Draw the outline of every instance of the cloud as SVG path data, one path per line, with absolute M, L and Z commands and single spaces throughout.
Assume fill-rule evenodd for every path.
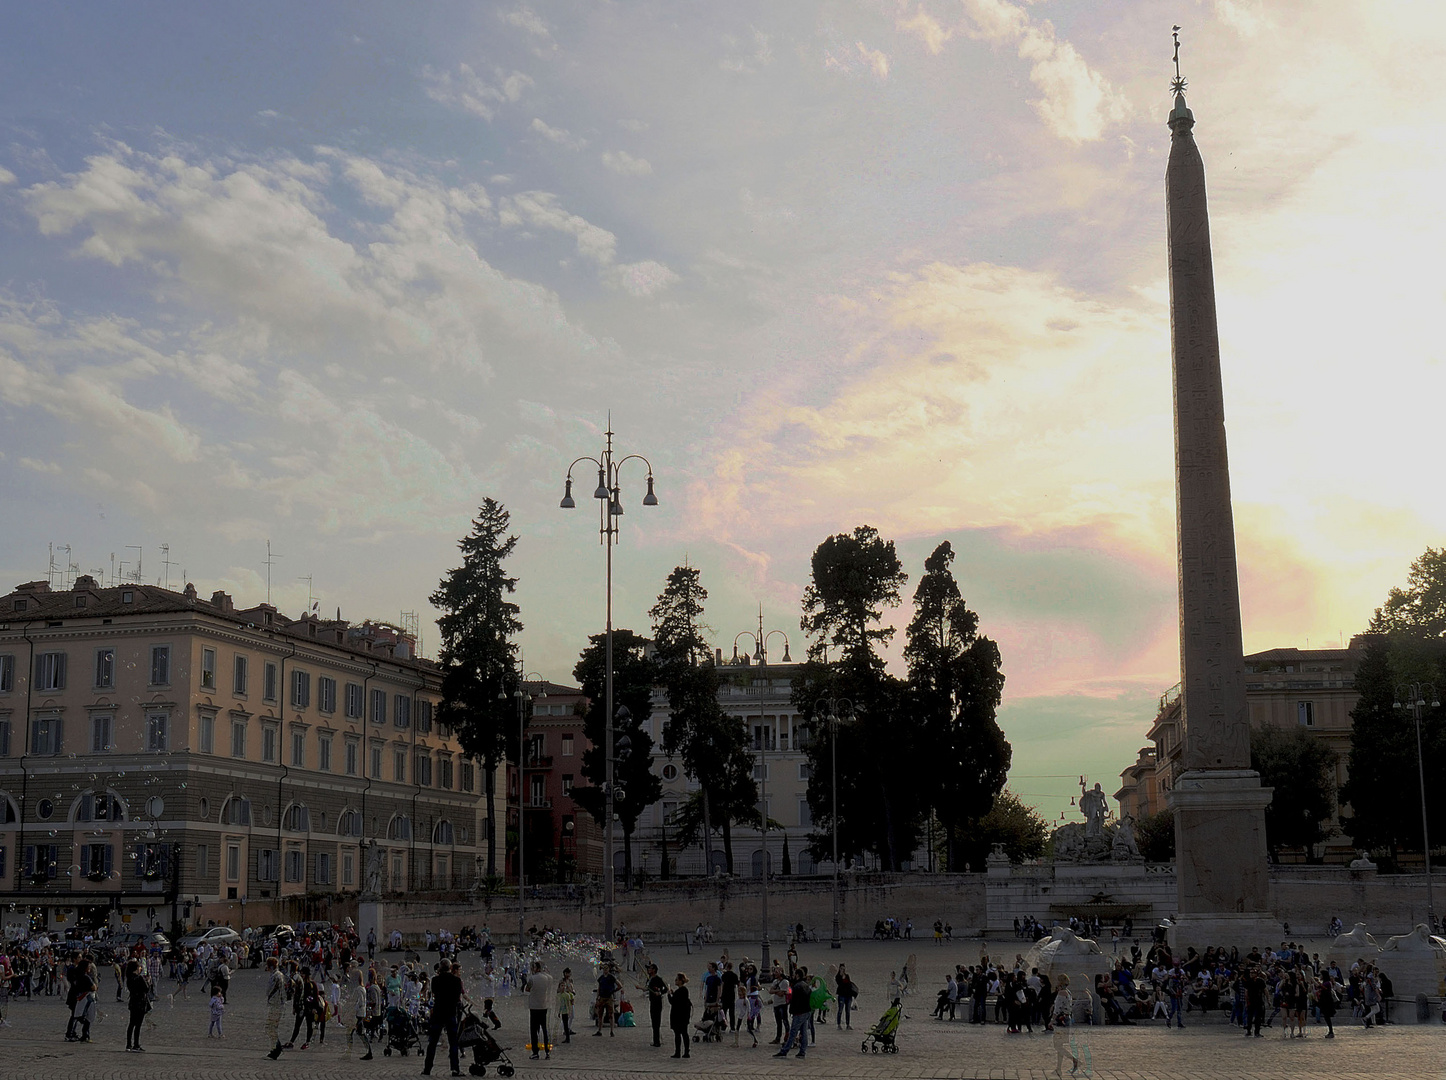
M 579 254 L 601 265 L 611 264 L 615 255 L 617 239 L 613 233 L 590 223 L 580 216 L 569 212 L 560 206 L 555 195 L 545 192 L 531 191 L 504 198 L 501 202 L 500 221 L 504 226 L 517 226 L 525 224 L 574 236 Z
M 499 12 L 499 18 L 505 23 L 534 36 L 545 39 L 550 39 L 551 35 L 549 27 L 531 8 L 524 6 L 508 12 Z
M 829 50 L 825 55 L 825 68 L 847 74 L 866 72 L 881 80 L 887 79 L 890 69 L 890 58 L 881 51 L 869 47 L 863 41 L 859 41 L 851 48 L 837 48 Z
M 500 69 L 495 70 L 496 84 L 485 82 L 468 64 L 460 63 L 454 71 L 438 70 L 426 65 L 422 70 L 422 78 L 427 96 L 438 103 L 462 110 L 489 121 L 495 117 L 499 105 L 517 102 L 526 89 L 534 83 L 530 76 L 516 71 L 505 73 Z
M 639 176 L 651 174 L 653 170 L 651 165 L 647 160 L 633 156 L 624 151 L 606 151 L 602 156 L 603 164 L 610 170 L 620 175 L 626 175 Z
M 1124 121 L 1129 113 L 1127 99 L 1098 72 L 1090 68 L 1071 43 L 1058 39 L 1050 21 L 1033 21 L 1024 8 L 1007 0 L 965 0 L 965 8 L 974 25 L 973 35 L 993 44 L 1017 46 L 1019 56 L 1031 63 L 1030 80 L 1044 96 L 1030 103 L 1048 128 L 1061 139 L 1076 144 L 1100 139 L 1108 125 Z
M 913 15 L 908 18 L 901 16 L 896 20 L 896 29 L 902 32 L 916 34 L 932 55 L 939 55 L 943 48 L 953 35 L 953 30 L 945 28 L 925 10 L 924 6 L 920 4 Z
M 679 278 L 677 274 L 665 265 L 655 261 L 649 260 L 638 263 L 619 265 L 617 279 L 622 288 L 630 294 L 637 297 L 649 297 L 677 282 Z
M 0 185 L 7 185 L 15 183 L 17 179 L 16 175 L 12 172 L 4 167 L 0 165 Z
M 548 141 L 571 150 L 580 150 L 587 145 L 587 140 L 574 136 L 565 129 L 552 127 L 539 118 L 534 118 L 531 124 L 531 129 Z

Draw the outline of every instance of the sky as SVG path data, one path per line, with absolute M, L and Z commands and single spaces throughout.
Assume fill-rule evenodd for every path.
M 45 577 L 50 560 L 109 578 L 115 569 L 259 603 L 268 591 L 281 610 L 391 619 L 418 611 L 427 653 L 437 644 L 429 598 L 485 496 L 512 512 L 526 668 L 562 682 L 604 615 L 603 558 L 592 501 L 558 509 L 569 462 L 601 451 L 610 416 L 617 451 L 651 462 L 660 506 L 642 508 L 644 462 L 622 467 L 624 518 L 614 560 L 616 625 L 640 629 L 672 566 L 700 567 L 718 647 L 763 622 L 803 652 L 798 610 L 812 551 L 828 535 L 868 523 L 896 542 L 914 588 L 930 550 L 947 538 L 964 595 L 1002 651 L 1007 682 L 1000 720 L 1015 749 L 1011 787 L 1057 819 L 1082 773 L 1113 791 L 1178 671 L 1172 428 L 1163 192 L 1173 25 L 1183 26 L 1181 59 L 1208 177 L 1246 648 L 1328 646 L 1350 637 L 1446 527 L 1435 413 L 1446 392 L 1441 340 L 1446 19 L 1438 3 L 1220 0 L 862 0 L 856 3 L 192 3 L 30 4 L 9 11 L 0 60 L 0 586 Z

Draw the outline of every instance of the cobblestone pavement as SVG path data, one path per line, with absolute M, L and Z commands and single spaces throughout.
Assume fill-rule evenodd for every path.
M 576 1080 L 634 1075 L 793 1076 L 927 1080 L 974 1078 L 1040 1080 L 1053 1075 L 1055 1055 L 1049 1034 L 1008 1036 L 1001 1025 L 973 1026 L 930 1019 L 934 991 L 953 964 L 976 961 L 982 948 L 977 941 L 936 947 L 931 942 L 851 943 L 840 953 L 812 943 L 800 949 L 800 961 L 818 972 L 842 958 L 863 990 L 852 1033 L 819 1024 L 819 1042 L 804 1060 L 775 1058 L 767 1041 L 754 1050 L 745 1032 L 737 1049 L 728 1035 L 723 1044 L 694 1044 L 690 1061 L 673 1061 L 668 1031 L 663 1049 L 653 1049 L 645 1028 L 620 1029 L 615 1037 L 580 1037 L 554 1049 L 551 1061 L 532 1062 L 521 1048 L 526 1041 L 526 1011 L 519 997 L 498 999 L 502 1041 L 523 1079 Z M 324 1043 L 285 1053 L 277 1063 L 265 1058 L 261 974 L 247 970 L 233 979 L 223 1041 L 207 1039 L 207 999 L 193 987 L 189 999 L 161 997 L 146 1030 L 144 1056 L 123 1052 L 125 1008 L 102 994 L 103 1018 L 95 1025 L 92 1044 L 65 1043 L 63 998 L 11 1002 L 0 1037 L 0 1078 L 172 1078 L 190 1080 L 248 1080 L 411 1077 L 421 1073 L 416 1056 L 382 1056 L 362 1063 L 333 1023 Z M 1131 1027 L 1076 1028 L 1076 1036 L 1089 1050 L 1093 1076 L 1111 1080 L 1268 1080 L 1287 1078 L 1446 1078 L 1446 1025 L 1399 1024 L 1367 1032 L 1344 1016 L 1333 1041 L 1313 1027 L 1306 1039 L 1286 1040 L 1268 1028 L 1264 1039 L 1247 1038 L 1213 1014 L 1205 1019 L 1191 1012 L 1185 1030 L 1166 1030 L 1159 1022 Z M 884 1009 L 890 970 L 900 967 L 911 950 L 919 954 L 918 992 L 907 999 L 898 1055 L 860 1054 L 863 1032 Z M 704 957 L 672 948 L 653 952 L 665 975 L 685 970 L 696 983 Z M 477 963 L 469 956 L 463 972 L 470 992 L 477 992 Z M 998 954 L 1012 957 L 1020 944 L 1009 940 L 989 947 Z M 726 947 L 734 959 L 758 950 L 734 944 Z M 448 1075 L 443 1045 L 435 1074 Z

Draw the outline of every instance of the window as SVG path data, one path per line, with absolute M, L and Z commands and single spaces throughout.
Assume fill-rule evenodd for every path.
M 382 747 L 379 743 L 371 746 L 371 763 L 370 773 L 373 778 L 380 778 L 382 773 Z
M 41 880 L 47 880 L 55 876 L 58 850 L 57 845 L 26 845 L 24 849 L 24 865 L 23 872 L 26 877 Z
M 226 878 L 228 882 L 238 882 L 240 875 L 240 844 L 227 844 L 226 867 Z
M 331 884 L 333 879 L 332 858 L 331 853 L 317 853 L 316 858 L 315 880 L 316 884 Z
M 566 757 L 574 755 L 574 736 L 571 734 L 563 734 L 561 737 L 561 756 Z
M 14 676 L 14 657 L 11 653 L 6 655 L 0 655 L 0 692 L 9 692 L 13 690 Z
M 358 772 L 359 747 L 356 739 L 348 738 L 345 743 L 344 754 L 344 773 L 349 776 L 356 776 Z
M 371 721 L 375 724 L 384 724 L 386 720 L 386 692 L 377 688 L 371 691 Z
M 124 820 L 124 810 L 118 798 L 109 792 L 85 793 L 78 806 L 76 817 L 78 822 L 95 822 L 112 821 L 119 822 Z
M 146 749 L 150 752 L 164 752 L 168 750 L 168 715 L 164 713 L 155 713 L 147 715 L 147 736 Z
M 236 655 L 233 664 L 233 693 L 238 696 L 246 696 L 248 687 L 248 658 L 242 655 Z
M 169 645 L 161 645 L 151 647 L 150 686 L 164 686 L 170 684 L 170 672 L 171 650 Z
M 267 724 L 262 727 L 262 761 L 272 763 L 277 762 L 277 744 L 278 730 L 275 725 Z
M 263 681 L 263 697 L 265 701 L 273 702 L 277 700 L 277 693 L 278 669 L 276 663 L 267 661 L 264 666 Z
M 80 846 L 80 865 L 81 875 L 96 880 L 105 880 L 112 873 L 113 858 L 112 845 L 104 843 L 87 843 Z
M 258 863 L 257 876 L 260 881 L 278 881 L 278 853 L 272 849 L 263 849 L 258 852 Z
M 798 779 L 805 782 L 811 778 L 811 771 L 808 762 L 798 764 Z
M 546 756 L 545 751 L 546 746 L 544 734 L 536 734 L 529 737 L 528 742 L 527 760 L 535 766 Z
M 410 819 L 407 815 L 395 815 L 388 824 L 388 838 L 397 841 L 410 841 L 412 837 L 412 831 Z
M 292 731 L 291 736 L 291 766 L 296 767 L 305 767 L 305 733 L 301 731 Z
M 417 729 L 420 733 L 428 734 L 432 731 L 433 711 L 433 703 L 428 700 L 418 700 L 417 705 Z
M 61 753 L 62 741 L 62 723 L 59 717 L 54 715 L 38 717 L 32 722 L 31 745 L 30 753 L 39 756 L 53 756 Z
M 213 715 L 202 714 L 198 721 L 198 739 L 200 752 L 209 754 L 214 753 L 214 735 L 215 719 Z
M 216 686 L 216 653 L 214 649 L 203 649 L 200 682 L 201 688 L 214 690 Z
M 232 758 L 244 759 L 246 755 L 246 722 L 237 720 L 232 722 L 231 741 L 231 754 Z
M 0 757 L 6 757 L 10 756 L 11 725 L 9 718 L 0 720 Z M 1 873 L 0 877 L 4 877 Z
M 770 763 L 754 763 L 752 776 L 756 780 L 762 780 L 766 781 L 771 779 L 771 767 Z
M 310 832 L 309 808 L 302 804 L 293 804 L 288 807 L 284 816 L 283 826 L 286 830 L 294 832 Z
M 472 792 L 475 787 L 475 767 L 471 761 L 462 761 L 460 769 L 460 786 L 463 791 Z
M 546 806 L 545 789 L 545 776 L 531 776 L 529 780 L 528 804 L 537 807 Z
M 169 877 L 171 844 L 138 844 L 134 853 L 134 859 L 136 875 L 143 880 L 164 880 Z
M 114 688 L 115 664 L 115 650 L 111 648 L 97 650 L 95 656 L 95 689 L 109 689 Z
M 285 852 L 286 862 L 286 882 L 304 882 L 304 853 L 299 849 L 292 849 Z
M 434 828 L 432 843 L 449 846 L 455 844 L 453 823 L 445 819 L 439 820 Z
M 810 808 L 807 799 L 798 799 L 799 826 L 804 827 L 811 827 L 813 824 Z
M 45 691 L 53 691 L 64 690 L 66 683 L 66 654 L 62 652 L 37 653 L 35 660 L 35 677 L 38 689 Z
M 92 717 L 92 753 L 102 753 L 113 749 L 113 717 L 109 715 L 97 715 Z
M 1313 702 L 1309 701 L 1302 701 L 1297 703 L 1297 713 L 1299 726 L 1310 727 L 1314 726 L 1314 717 Z
M 122 604 L 132 604 L 134 601 L 134 592 L 130 590 L 122 591 Z
M 674 765 L 670 763 L 664 765 L 662 769 L 662 778 L 666 781 L 676 781 L 678 774 L 678 768 Z
M 572 791 L 574 778 L 572 774 L 564 774 L 562 777 L 562 794 L 565 796 L 570 796 Z
M 299 671 L 293 671 L 291 683 L 291 703 L 294 708 L 303 709 L 310 706 L 311 678 L 309 672 Z
M 425 751 L 418 753 L 416 761 L 416 772 L 414 776 L 415 783 L 425 786 L 431 786 L 433 782 L 433 763 L 430 753 Z
M 453 761 L 451 757 L 444 756 L 439 759 L 439 786 L 445 789 L 451 789 L 453 786 Z
M 355 857 L 353 853 L 345 852 L 341 856 L 341 864 L 342 882 L 343 886 L 353 886 L 355 883 Z
M 221 816 L 222 823 L 239 826 L 250 826 L 252 819 L 249 799 L 238 797 L 233 797 L 228 800 Z
M 318 677 L 318 709 L 325 713 L 336 713 L 336 679 L 328 677 Z
M 361 837 L 363 828 L 363 820 L 359 811 L 355 809 L 346 809 L 339 815 L 338 824 L 338 835 L 345 837 Z
M 394 697 L 394 723 L 397 728 L 404 729 L 409 728 L 411 724 L 411 698 L 407 695 L 397 693 Z
M 398 782 L 405 782 L 406 776 L 406 768 L 407 754 L 405 750 L 396 750 L 394 754 L 394 780 Z
M 348 718 L 359 719 L 363 716 L 363 688 L 359 684 L 347 683 L 345 690 L 345 714 Z
M 320 735 L 318 741 L 318 770 L 328 772 L 332 770 L 332 735 Z

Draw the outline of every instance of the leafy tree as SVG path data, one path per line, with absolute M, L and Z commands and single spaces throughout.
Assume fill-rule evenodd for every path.
M 721 827 L 727 872 L 734 873 L 731 826 L 736 821 L 757 818 L 758 789 L 752 774 L 753 760 L 744 726 L 725 714 L 718 697 L 720 680 L 705 633 L 709 629 L 703 622 L 703 603 L 708 598 L 696 567 L 675 567 L 651 612 L 654 634 L 654 652 L 659 680 L 666 690 L 669 703 L 669 722 L 665 729 L 664 750 L 670 756 L 679 752 L 685 773 L 701 785 L 707 872 L 712 873 L 711 836 L 714 827 Z
M 1038 858 L 1044 854 L 1047 842 L 1047 824 L 1036 809 L 1026 804 L 1008 789 L 1004 789 L 994 799 L 990 810 L 980 818 L 966 823 L 956 843 L 956 848 L 962 865 L 966 864 L 974 869 L 981 869 L 996 843 L 1000 844 L 1013 863 Z
M 988 815 L 998 794 L 1003 790 L 1013 751 L 996 720 L 1004 682 L 999 651 L 994 641 L 977 635 L 978 616 L 966 606 L 950 567 L 955 556 L 951 545 L 946 540 L 929 557 L 914 596 L 915 614 L 907 629 L 904 655 L 909 667 L 909 698 L 915 720 L 923 725 L 914 750 L 933 810 L 944 830 L 946 866 L 956 869 L 955 842 L 961 828 Z
M 441 636 L 442 696 L 437 719 L 456 731 L 463 750 L 483 764 L 487 823 L 487 876 L 496 875 L 495 813 L 493 776 L 506 751 L 515 723 L 514 693 L 518 679 L 514 638 L 522 629 L 519 606 L 506 598 L 514 593 L 518 579 L 505 573 L 503 563 L 514 551 L 518 537 L 509 534 L 510 515 L 499 501 L 486 498 L 469 534 L 458 543 L 463 555 L 462 566 L 448 571 L 429 601 L 443 613 L 437 621 Z
M 1267 846 L 1276 859 L 1283 847 L 1305 848 L 1308 860 L 1314 860 L 1312 846 L 1326 839 L 1335 805 L 1335 755 L 1327 745 L 1301 728 L 1283 728 L 1271 726 L 1253 730 L 1251 737 L 1252 768 L 1260 774 L 1262 785 L 1273 789 L 1272 801 L 1265 811 Z
M 651 768 L 654 742 L 646 727 L 651 714 L 651 697 L 657 668 L 647 654 L 647 640 L 629 630 L 614 628 L 613 658 L 614 711 L 624 706 L 630 715 L 614 722 L 615 760 L 618 755 L 615 741 L 626 734 L 631 750 L 626 760 L 615 761 L 613 809 L 623 832 L 624 881 L 632 881 L 631 838 L 642 811 L 661 797 L 661 781 Z M 606 827 L 606 742 L 607 722 L 605 697 L 606 633 L 589 636 L 589 646 L 581 655 L 573 673 L 591 704 L 584 720 L 584 732 L 590 744 L 582 756 L 582 773 L 590 785 L 573 788 L 572 798 L 602 826 Z
M 1173 810 L 1166 809 L 1142 818 L 1136 824 L 1135 835 L 1140 854 L 1148 863 L 1167 863 L 1175 859 L 1175 831 Z
M 812 556 L 812 580 L 805 591 L 802 627 L 810 637 L 809 661 L 794 679 L 793 701 L 810 719 L 814 737 L 807 750 L 811 767 L 808 797 L 815 820 L 826 831 L 833 828 L 832 755 L 837 738 L 840 855 L 873 851 L 887 869 L 896 870 L 917 845 L 923 822 L 924 792 L 915 755 L 919 724 L 906 705 L 905 683 L 885 673 L 883 657 L 875 650 L 890 641 L 895 629 L 882 625 L 885 608 L 898 605 L 906 577 L 892 542 L 883 540 L 871 526 L 859 526 L 850 534 L 835 535 L 822 542 Z M 854 719 L 831 736 L 817 715 L 817 701 L 824 696 L 846 698 L 853 703 Z M 832 852 L 828 831 L 814 835 L 812 846 L 816 853 Z M 829 645 L 842 653 L 833 663 L 826 660 Z
M 1383 606 L 1375 610 L 1369 629 L 1374 633 L 1406 633 L 1429 638 L 1446 638 L 1446 548 L 1438 549 L 1429 547 L 1412 564 L 1408 572 L 1406 588 L 1392 587 Z

